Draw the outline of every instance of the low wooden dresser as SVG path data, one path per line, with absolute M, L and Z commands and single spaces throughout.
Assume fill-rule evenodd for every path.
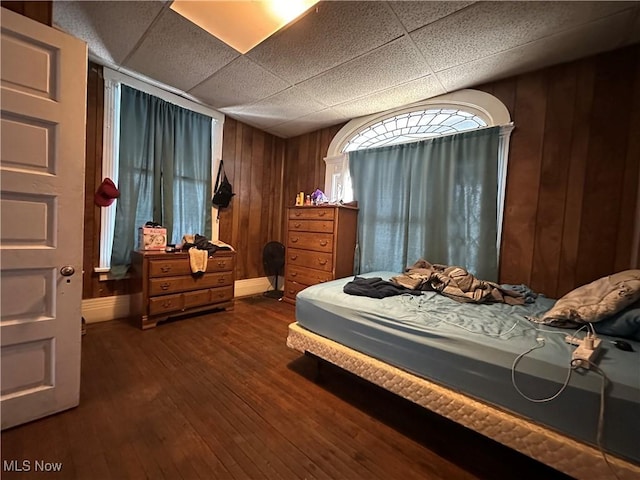
M 288 208 L 285 272 L 285 287 L 283 300 L 294 304 L 298 292 L 309 286 L 339 278 L 349 276 L 353 274 L 358 208 L 350 206 L 327 206 L 301 206 Z
M 192 274 L 188 252 L 172 253 L 145 251 L 136 251 L 132 253 L 132 272 L 135 278 L 133 280 L 142 295 L 137 295 L 132 310 L 136 323 L 143 329 L 151 328 L 172 316 L 223 308 L 229 309 L 233 307 L 235 273 L 235 251 L 227 250 L 219 250 L 208 258 L 206 273 Z

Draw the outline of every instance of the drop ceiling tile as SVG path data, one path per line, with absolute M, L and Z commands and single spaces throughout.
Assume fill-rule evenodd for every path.
M 249 105 L 238 107 L 229 107 L 220 109 L 223 113 L 227 113 L 234 117 L 260 128 L 267 128 L 308 115 L 314 112 L 326 109 L 326 107 L 310 98 L 303 92 L 295 87 L 292 87 L 284 91 L 255 103 Z
M 463 88 L 467 88 L 487 82 L 520 74 L 617 48 L 622 41 L 623 37 L 629 26 L 629 20 L 626 12 L 622 13 L 546 38 L 459 66 L 435 73 L 448 91 L 453 91 Z
M 245 57 L 241 56 L 219 70 L 215 74 L 193 89 L 189 93 L 199 98 L 206 103 L 217 108 L 233 106 L 249 103 L 253 103 L 283 90 L 290 86 L 286 82 L 272 74 Z
M 396 14 L 408 32 L 410 32 L 445 17 L 474 3 L 473 1 L 392 1 L 388 3 Z
M 247 56 L 272 72 L 293 84 L 307 79 L 380 46 L 402 35 L 403 29 L 391 12 L 385 2 L 330 1 L 320 3 L 300 19 L 274 35 L 247 53 Z
M 124 64 L 124 66 L 187 92 L 237 57 L 239 53 L 219 40 L 173 11 L 167 9 L 147 33 L 139 46 Z
M 423 76 L 431 72 L 421 54 L 416 48 L 411 40 L 405 36 L 388 44 L 299 84 L 298 87 L 303 89 L 312 97 L 324 104 L 332 106 L 395 86 Z
M 539 2 L 478 2 L 443 19 L 415 31 L 411 35 L 435 71 L 443 70 L 501 52 L 585 23 L 601 16 L 609 15 L 622 10 L 630 11 L 637 2 Z
M 433 97 L 444 94 L 445 91 L 436 78 L 432 75 L 428 75 L 402 85 L 396 86 L 386 90 L 335 106 L 333 109 L 345 117 L 351 119 L 370 114 L 377 113 Z
M 297 119 L 271 127 L 266 131 L 283 138 L 288 138 L 300 135 L 307 132 L 316 130 L 348 121 L 350 118 L 346 117 L 333 109 L 329 108 Z
M 54 1 L 52 9 L 53 21 L 54 25 L 70 34 L 87 42 L 90 53 L 94 56 L 115 64 L 120 64 L 128 55 L 163 8 L 164 2 L 78 1 Z

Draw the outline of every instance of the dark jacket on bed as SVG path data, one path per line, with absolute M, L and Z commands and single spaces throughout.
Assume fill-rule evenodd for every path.
M 407 293 L 420 296 L 421 292 L 410 289 L 398 284 L 383 280 L 379 277 L 367 278 L 355 276 L 353 281 L 348 282 L 343 289 L 344 293 L 353 295 L 364 296 L 374 298 L 382 298 Z

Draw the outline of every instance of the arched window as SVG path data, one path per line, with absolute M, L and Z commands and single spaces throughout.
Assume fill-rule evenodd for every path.
M 331 202 L 348 202 L 353 200 L 348 167 L 348 152 L 358 150 L 421 140 L 431 137 L 454 134 L 466 130 L 497 126 L 501 126 L 499 152 L 498 207 L 498 243 L 501 236 L 509 140 L 513 126 L 510 115 L 505 105 L 497 98 L 485 92 L 466 89 L 419 102 L 396 109 L 355 119 L 347 123 L 336 135 L 329 146 L 326 158 L 325 193 Z
M 441 108 L 429 108 L 398 114 L 379 121 L 365 128 L 352 137 L 343 148 L 344 152 L 410 142 L 432 137 L 456 133 L 463 131 L 487 126 L 486 121 L 478 115 L 461 109 Z

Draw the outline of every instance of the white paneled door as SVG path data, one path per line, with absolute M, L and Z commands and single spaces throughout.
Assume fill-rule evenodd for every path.
M 82 263 L 87 55 L 85 43 L 59 31 L 2 8 L 1 15 L 1 99 L 0 211 L 1 217 L 0 242 L 1 307 L 0 312 L 0 350 L 1 374 L 0 415 L 3 430 L 78 405 L 80 380 Z

